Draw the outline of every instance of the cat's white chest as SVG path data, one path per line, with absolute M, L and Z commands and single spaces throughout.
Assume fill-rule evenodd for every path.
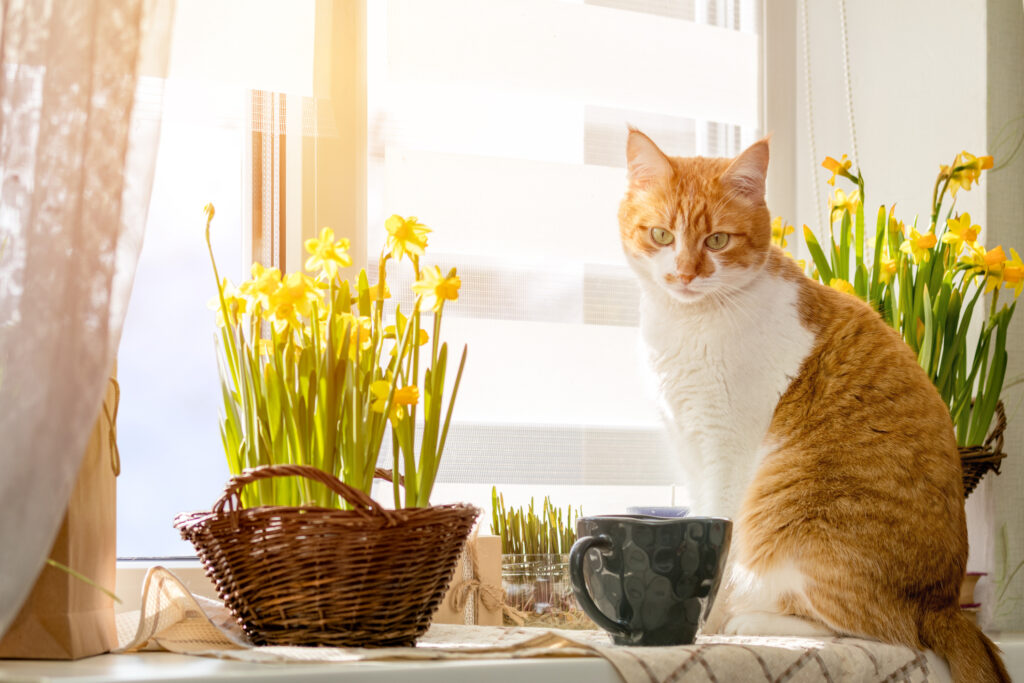
M 756 467 L 760 450 L 777 403 L 813 347 L 814 335 L 802 325 L 797 305 L 798 289 L 796 283 L 766 276 L 719 306 L 676 304 L 657 291 L 646 291 L 641 316 L 642 336 L 657 385 L 659 403 L 685 470 L 700 473 L 700 481 L 689 481 L 697 513 L 736 516 L 744 490 Z

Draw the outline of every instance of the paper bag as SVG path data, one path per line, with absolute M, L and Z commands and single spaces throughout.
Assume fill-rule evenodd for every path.
M 501 537 L 489 535 L 479 535 L 469 539 L 457 565 L 447 594 L 433 617 L 433 623 L 501 626 L 502 622 L 503 593 L 501 577 Z
M 62 570 L 46 564 L 18 615 L 0 642 L 0 658 L 57 659 L 76 659 L 106 652 L 118 646 L 112 597 Z M 48 558 L 80 573 L 99 586 L 113 591 L 116 575 L 116 472 L 118 468 L 115 431 L 118 390 L 116 381 L 112 377 L 99 415 L 89 439 L 81 467 L 62 524 Z

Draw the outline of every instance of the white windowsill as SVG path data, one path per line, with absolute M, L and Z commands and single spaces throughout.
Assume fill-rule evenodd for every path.
M 0 660 L 0 680 L 32 683 L 58 680 L 68 683 L 193 682 L 212 682 L 228 680 L 280 681 L 366 683 L 406 680 L 422 683 L 478 683 L 482 680 L 497 683 L 524 681 L 538 683 L 583 680 L 595 683 L 617 683 L 621 680 L 611 664 L 600 658 L 554 658 L 509 660 L 382 662 L 286 664 L 260 664 L 159 652 L 145 652 L 126 655 L 103 655 L 73 662 Z M 127 561 L 118 563 L 118 594 L 124 601 L 117 609 L 123 611 L 138 609 L 142 582 L 149 567 L 158 563 L 174 572 L 192 592 L 212 598 L 216 596 L 198 561 L 175 560 L 162 562 Z M 1024 680 L 1024 633 L 1009 633 L 993 636 L 1003 652 L 1006 664 L 1015 679 Z
M 72 662 L 57 662 L 0 660 L 0 680 L 36 683 L 58 680 L 68 683 L 142 683 L 187 681 L 193 683 L 241 680 L 316 683 L 331 681 L 346 683 L 381 683 L 398 680 L 420 683 L 490 683 L 587 681 L 591 683 L 622 683 L 618 674 L 606 660 L 597 658 L 495 660 L 482 661 L 376 662 L 313 664 L 258 664 L 157 652 L 123 655 L 105 655 Z

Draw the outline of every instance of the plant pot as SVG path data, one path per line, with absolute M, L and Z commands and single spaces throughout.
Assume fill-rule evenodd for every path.
M 184 538 L 192 542 L 217 591 L 255 645 L 365 646 L 410 646 L 429 626 L 433 612 L 443 598 L 454 569 L 479 510 L 464 504 L 393 510 L 383 508 L 364 493 L 315 468 L 293 464 L 252 468 L 232 478 L 211 512 L 178 514 L 174 523 Z M 308 507 L 266 506 L 240 509 L 240 491 L 246 483 L 279 476 L 301 476 L 323 483 L 351 504 L 351 511 Z
M 960 456 L 965 500 L 969 496 L 984 475 L 989 471 L 999 474 L 1001 462 L 1005 455 L 1002 450 L 1004 441 L 1003 437 L 1007 422 L 1003 404 L 1001 400 L 997 404 L 994 420 L 995 424 L 982 445 L 970 447 L 960 447 L 958 451 Z
M 983 572 L 968 572 L 963 581 L 959 598 L 959 605 L 962 607 L 976 607 L 977 605 L 974 594 L 977 583 L 980 578 L 987 574 Z
M 596 625 L 583 612 L 577 604 L 569 577 L 568 554 L 503 554 L 502 559 L 502 584 L 506 609 L 504 620 L 507 625 L 536 626 L 569 629 L 597 629 Z

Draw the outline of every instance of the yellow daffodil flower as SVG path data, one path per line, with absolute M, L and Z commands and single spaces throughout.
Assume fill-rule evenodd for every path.
M 1000 285 L 1003 281 L 1004 271 L 1004 267 L 1007 262 L 1006 255 L 1001 245 L 984 253 L 983 259 L 985 264 L 986 272 L 986 284 L 985 293 L 989 293 Z
M 980 181 L 980 175 L 983 170 L 991 169 L 993 165 L 993 156 L 987 156 L 977 157 L 963 150 L 954 160 L 952 166 L 940 166 L 943 175 L 949 175 L 949 188 L 951 195 L 955 197 L 959 189 L 970 190 L 973 182 Z
M 319 237 L 308 239 L 305 243 L 306 250 L 311 255 L 305 264 L 306 271 L 319 271 L 326 275 L 329 281 L 336 277 L 339 267 L 349 267 L 353 261 L 347 252 L 350 246 L 349 240 L 344 238 L 335 241 L 334 231 L 325 226 L 321 231 Z
M 887 284 L 891 282 L 897 271 L 897 261 L 894 259 L 882 259 L 880 266 L 879 279 L 882 283 Z
M 427 226 L 420 224 L 415 216 L 404 218 L 398 215 L 393 215 L 386 220 L 385 227 L 388 234 L 387 241 L 387 246 L 395 260 L 400 260 L 404 254 L 408 254 L 412 257 L 422 256 L 427 245 L 427 233 L 431 232 Z
M 402 406 L 414 405 L 418 403 L 419 391 L 415 384 L 395 389 L 392 399 L 390 418 L 394 422 L 405 418 L 405 412 Z M 371 384 L 370 389 L 375 399 L 371 407 L 375 412 L 383 413 L 386 407 L 388 395 L 392 384 L 386 380 L 379 380 Z
M 914 228 L 912 228 L 910 237 L 901 244 L 900 250 L 913 258 L 915 264 L 929 261 L 931 256 L 931 248 L 937 244 L 937 239 L 934 233 L 928 231 L 922 235 Z
M 398 339 L 396 329 L 394 325 L 385 327 L 384 338 L 387 339 Z M 425 345 L 429 340 L 429 336 L 427 332 L 421 328 L 418 331 L 418 345 L 421 346 Z M 390 351 L 390 356 L 396 356 L 398 349 L 398 343 Z
M 230 281 L 228 278 L 221 278 L 221 288 L 223 292 L 223 300 L 228 310 L 228 314 L 231 324 L 237 323 L 238 317 L 247 311 L 248 301 Z M 222 327 L 225 325 L 225 318 L 221 311 L 221 298 L 219 294 L 208 301 L 208 308 L 217 312 L 217 324 Z
M 859 190 L 855 190 L 847 196 L 841 189 L 836 189 L 834 196 L 830 198 L 829 202 L 830 216 L 830 222 L 835 222 L 837 217 L 841 219 L 843 210 L 848 211 L 853 217 L 860 203 Z
M 975 243 L 977 239 L 981 229 L 979 225 L 972 225 L 970 214 L 966 212 L 956 219 L 947 219 L 947 233 L 942 236 L 942 242 L 952 245 L 955 254 L 959 254 L 965 244 L 970 245 Z
M 440 311 L 445 300 L 457 300 L 461 281 L 454 268 L 449 273 L 448 277 L 442 277 L 439 266 L 432 266 L 423 269 L 422 278 L 413 283 L 412 288 L 416 294 L 423 297 L 425 303 L 435 311 Z
M 1015 298 L 1020 296 L 1024 287 L 1024 263 L 1016 250 L 1011 248 L 1011 259 L 1004 264 L 1002 273 L 1004 286 L 1013 289 Z
M 794 232 L 795 228 L 791 225 L 784 225 L 781 215 L 772 220 L 771 225 L 771 242 L 781 247 L 787 246 L 786 237 Z
M 261 307 L 265 313 L 269 306 L 269 298 L 281 287 L 281 271 L 277 268 L 265 268 L 261 263 L 253 263 L 251 269 L 252 279 L 243 283 L 238 287 L 241 294 L 249 298 L 254 304 L 252 308 L 254 312 L 257 307 Z
M 302 273 L 289 273 L 281 283 L 280 287 L 269 297 L 268 314 L 272 320 L 276 330 L 280 333 L 289 327 L 300 330 L 305 326 L 298 316 L 309 318 L 312 313 L 312 303 L 318 300 L 315 285 L 311 278 Z
M 856 291 L 852 284 L 846 280 L 838 278 L 833 278 L 828 285 L 835 290 L 849 294 L 856 295 Z
M 369 296 L 371 301 L 374 302 L 382 301 L 391 297 L 391 293 L 386 283 L 383 286 L 383 291 L 382 291 L 381 283 L 377 283 L 377 284 L 370 286 L 368 290 Z
M 845 177 L 850 177 L 849 170 L 852 166 L 852 160 L 849 160 L 846 154 L 843 154 L 841 160 L 838 161 L 828 155 L 822 163 L 824 168 L 833 174 L 826 182 L 834 187 L 836 175 L 842 175 Z
M 373 330 L 371 317 L 365 316 L 358 317 L 348 313 L 341 313 L 341 333 L 344 334 L 345 330 L 348 329 L 349 339 L 349 358 L 355 361 L 356 355 L 356 347 L 358 343 L 359 351 L 364 351 L 370 348 L 372 344 L 372 334 Z

